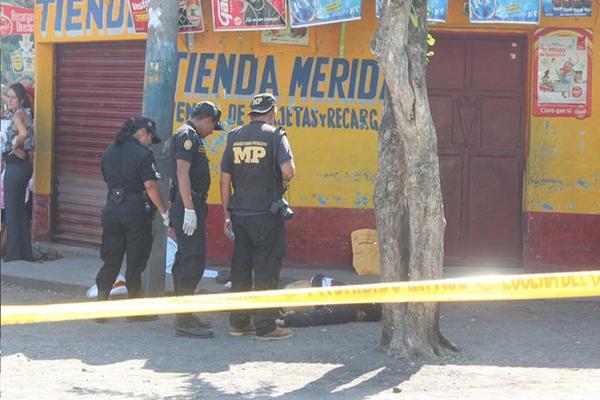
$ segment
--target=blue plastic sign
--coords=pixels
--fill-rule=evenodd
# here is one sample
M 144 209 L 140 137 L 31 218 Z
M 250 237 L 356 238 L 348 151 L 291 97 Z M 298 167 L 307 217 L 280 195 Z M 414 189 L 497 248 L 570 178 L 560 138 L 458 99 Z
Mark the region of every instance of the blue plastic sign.
M 469 0 L 469 11 L 471 23 L 513 23 L 538 24 L 540 16 L 540 0 Z
M 291 27 L 295 28 L 335 23 L 360 19 L 362 15 L 362 0 L 289 0 L 291 20 Z
M 429 0 L 427 5 L 428 9 L 428 22 L 445 22 L 447 17 L 448 5 L 448 0 Z M 376 0 L 376 17 L 379 18 L 381 14 L 381 9 L 383 5 L 384 0 Z

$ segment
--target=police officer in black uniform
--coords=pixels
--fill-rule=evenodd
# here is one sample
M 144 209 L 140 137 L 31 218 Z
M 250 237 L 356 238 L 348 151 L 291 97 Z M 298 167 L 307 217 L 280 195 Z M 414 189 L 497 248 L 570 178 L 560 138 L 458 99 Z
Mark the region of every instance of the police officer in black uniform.
M 108 300 L 111 289 L 120 270 L 124 255 L 127 254 L 126 286 L 129 298 L 136 298 L 141 296 L 141 277 L 150 254 L 152 243 L 152 223 L 156 206 L 159 211 L 165 225 L 169 225 L 167 209 L 159 191 L 156 181 L 155 161 L 150 146 L 161 141 L 156 135 L 156 123 L 148 117 L 136 117 L 125 121 L 112 144 L 103 153 L 101 164 L 102 175 L 109 189 L 106 205 L 101 212 L 101 218 L 103 230 L 102 234 L 101 257 L 104 263 L 97 275 L 96 282 L 98 289 L 98 300 Z M 129 321 L 157 319 L 155 317 L 128 317 Z M 106 322 L 104 318 L 96 322 Z
M 214 104 L 205 100 L 195 106 L 189 120 L 175 132 L 172 145 L 172 164 L 171 169 L 174 173 L 171 194 L 173 203 L 170 212 L 171 220 L 177 239 L 177 250 L 172 271 L 176 295 L 189 295 L 193 294 L 204 272 L 206 260 L 205 225 L 207 213 L 206 201 L 211 179 L 207 154 L 201 139 L 205 138 L 215 130 L 222 130 L 220 123 L 221 110 Z M 190 313 L 176 314 L 175 325 L 176 335 L 197 338 L 213 338 L 212 326 Z
M 286 247 L 284 218 L 288 218 L 292 215 L 286 203 L 282 201 L 284 183 L 288 181 L 294 176 L 295 168 L 292 154 L 288 140 L 284 130 L 273 126 L 276 114 L 276 99 L 272 94 L 264 93 L 255 96 L 252 100 L 250 114 L 251 122 L 230 132 L 221 164 L 221 179 L 220 188 L 225 221 L 224 229 L 227 233 L 232 228 L 234 239 L 234 250 L 231 263 L 232 291 L 245 291 L 252 290 L 254 272 L 254 290 L 276 289 Z M 249 312 L 235 312 L 230 314 L 230 336 L 240 336 L 255 333 L 258 338 L 269 340 L 292 337 L 292 330 L 279 327 L 275 324 L 276 310 L 257 311 L 253 323 Z

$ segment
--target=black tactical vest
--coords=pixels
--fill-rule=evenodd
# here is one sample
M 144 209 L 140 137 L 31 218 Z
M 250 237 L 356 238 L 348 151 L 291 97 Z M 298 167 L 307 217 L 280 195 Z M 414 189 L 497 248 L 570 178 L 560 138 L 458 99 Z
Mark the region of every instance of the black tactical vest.
M 281 140 L 278 130 L 265 122 L 256 121 L 230 132 L 228 139 L 228 156 L 233 166 L 232 174 L 232 181 L 234 192 L 229 203 L 229 210 L 234 213 L 268 213 L 270 205 L 274 199 L 281 197 L 280 188 L 281 174 L 279 168 L 275 166 L 276 162 L 276 155 L 275 151 Z

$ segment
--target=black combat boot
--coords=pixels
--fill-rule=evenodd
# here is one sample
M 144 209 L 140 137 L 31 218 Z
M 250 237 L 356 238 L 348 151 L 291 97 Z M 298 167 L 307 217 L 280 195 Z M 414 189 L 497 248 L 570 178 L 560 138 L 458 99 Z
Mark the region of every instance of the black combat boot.
M 176 333 L 176 336 L 181 336 L 195 338 L 212 338 L 214 335 L 212 330 L 209 324 L 200 321 L 196 318 L 190 313 L 184 313 L 182 314 L 175 314 L 175 320 L 174 325 Z M 198 324 L 202 324 L 202 326 Z
M 110 292 L 111 291 L 100 291 L 99 289 L 97 297 L 97 301 L 104 301 L 109 300 Z M 104 323 L 108 322 L 108 318 L 96 318 L 93 320 L 97 323 Z

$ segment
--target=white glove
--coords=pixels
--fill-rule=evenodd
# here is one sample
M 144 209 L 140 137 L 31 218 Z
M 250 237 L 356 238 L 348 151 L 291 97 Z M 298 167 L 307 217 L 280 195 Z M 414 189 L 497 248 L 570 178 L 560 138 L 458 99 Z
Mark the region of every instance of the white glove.
M 233 232 L 231 220 L 230 219 L 226 219 L 225 221 L 224 228 L 224 233 L 227 237 L 229 240 L 233 242 L 235 240 L 235 236 Z
M 185 211 L 184 215 L 184 219 L 182 228 L 184 233 L 189 236 L 193 234 L 197 227 L 197 219 L 195 210 L 186 208 Z
M 167 227 L 169 227 L 170 223 L 170 220 L 168 211 L 163 214 L 161 214 L 161 216 L 163 220 L 163 224 Z

